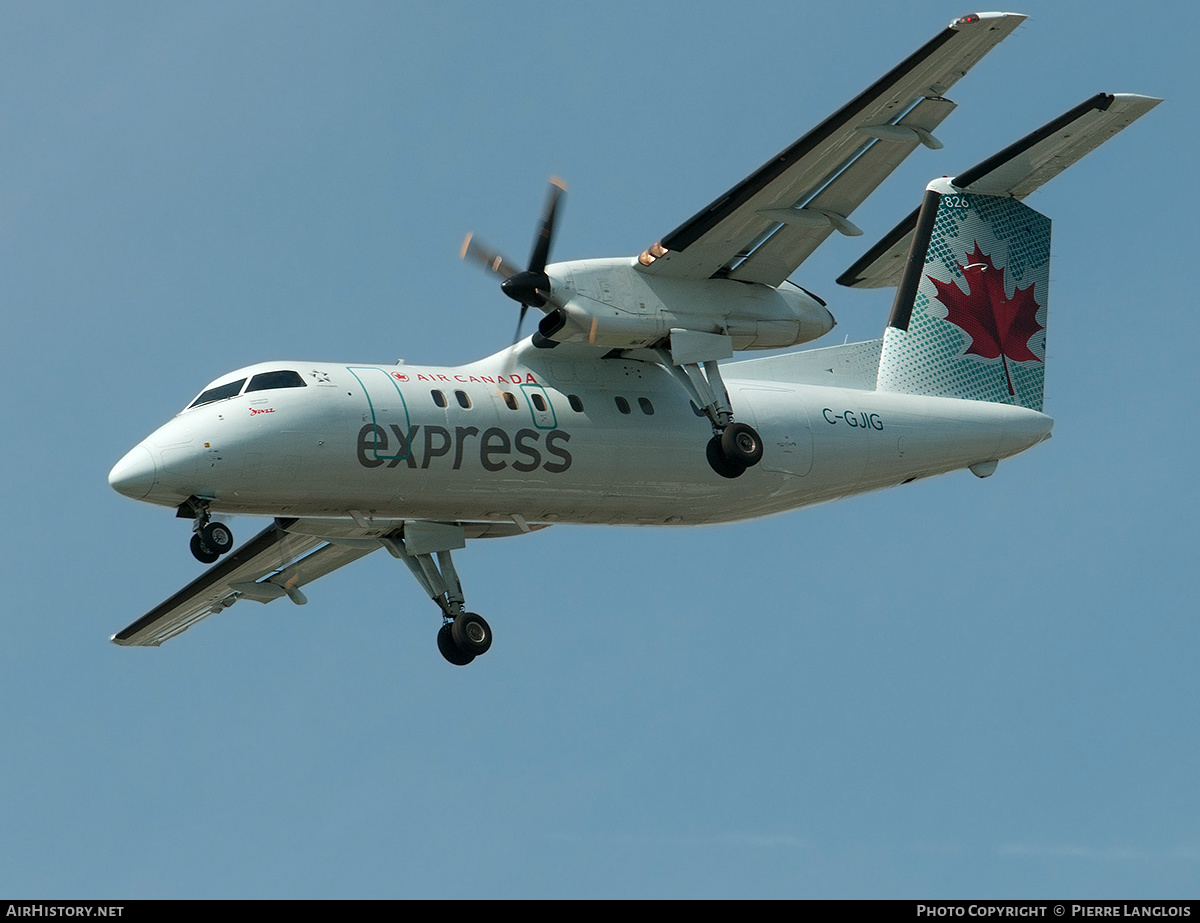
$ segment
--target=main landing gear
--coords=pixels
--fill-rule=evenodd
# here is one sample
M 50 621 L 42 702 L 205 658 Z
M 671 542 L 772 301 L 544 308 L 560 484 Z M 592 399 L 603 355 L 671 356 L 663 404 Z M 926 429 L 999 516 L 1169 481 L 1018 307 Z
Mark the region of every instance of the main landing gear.
M 449 663 L 459 666 L 467 665 L 490 648 L 492 636 L 489 625 L 482 617 L 472 613 L 463 612 L 452 618 L 444 616 L 444 622 L 437 635 L 438 649 Z
M 223 523 L 211 521 L 207 501 L 192 497 L 178 507 L 177 517 L 183 518 L 194 517 L 193 534 L 190 543 L 191 552 L 197 560 L 204 564 L 210 564 L 233 548 L 234 541 L 231 529 Z
M 718 361 L 680 361 L 681 356 L 673 349 L 657 349 L 658 361 L 687 392 L 695 407 L 711 421 L 714 434 L 706 446 L 706 457 L 713 470 L 723 477 L 733 479 L 741 476 L 748 468 L 758 464 L 763 457 L 763 442 L 757 431 L 750 425 L 735 421 L 732 406 L 721 376 Z M 672 331 L 672 342 L 683 337 Z M 691 339 L 710 336 L 691 333 Z
M 421 586 L 442 611 L 442 625 L 437 635 L 438 648 L 444 658 L 453 665 L 464 666 L 489 650 L 492 643 L 492 632 L 486 620 L 477 614 L 466 611 L 463 590 L 452 560 L 451 551 L 465 546 L 465 536 L 461 526 L 437 523 L 411 522 L 406 524 L 400 537 L 390 536 L 381 540 L 391 554 L 405 563 Z
M 707 460 L 715 472 L 726 478 L 736 478 L 761 460 L 763 451 L 761 438 L 755 429 L 747 424 L 733 422 L 722 431 L 714 434 L 707 444 L 706 451 Z

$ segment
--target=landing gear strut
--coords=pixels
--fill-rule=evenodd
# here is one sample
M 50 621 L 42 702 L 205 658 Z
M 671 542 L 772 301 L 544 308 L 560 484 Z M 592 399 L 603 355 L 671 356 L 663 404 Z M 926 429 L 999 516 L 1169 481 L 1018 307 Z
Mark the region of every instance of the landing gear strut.
M 465 547 L 464 533 L 460 526 L 435 523 L 406 523 L 401 535 L 380 539 L 388 551 L 406 564 L 421 586 L 442 611 L 442 625 L 437 635 L 437 645 L 444 658 L 453 665 L 465 666 L 490 649 L 493 635 L 484 617 L 466 611 L 463 590 L 451 557 L 451 550 Z
M 190 544 L 191 551 L 198 561 L 209 565 L 233 548 L 234 541 L 232 531 L 225 523 L 211 521 L 207 500 L 191 497 L 177 508 L 177 516 L 183 518 L 194 517 L 193 532 Z
M 731 403 L 716 360 L 687 361 L 686 344 L 677 350 L 674 345 L 676 340 L 684 340 L 683 332 L 672 331 L 672 349 L 655 349 L 659 362 L 687 392 L 697 409 L 710 419 L 714 434 L 706 446 L 706 457 L 715 472 L 725 478 L 736 478 L 761 461 L 763 454 L 763 441 L 753 426 L 735 421 Z M 698 338 L 722 340 L 727 338 L 691 333 L 688 342 L 693 342 Z

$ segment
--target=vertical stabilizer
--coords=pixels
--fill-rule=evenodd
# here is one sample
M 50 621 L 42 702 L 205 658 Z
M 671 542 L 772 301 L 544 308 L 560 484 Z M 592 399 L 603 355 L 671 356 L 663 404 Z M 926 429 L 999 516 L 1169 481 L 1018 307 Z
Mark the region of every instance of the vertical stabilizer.
M 945 178 L 930 183 L 918 216 L 917 225 L 882 346 L 877 383 L 878 390 L 1014 404 L 1042 411 L 1051 220 L 1013 198 L 964 192 Z

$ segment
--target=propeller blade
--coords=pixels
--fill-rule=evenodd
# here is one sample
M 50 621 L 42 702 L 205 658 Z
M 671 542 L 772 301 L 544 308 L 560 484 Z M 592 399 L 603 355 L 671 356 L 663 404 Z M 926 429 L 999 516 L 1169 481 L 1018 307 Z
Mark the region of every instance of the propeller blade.
M 521 270 L 496 251 L 476 239 L 473 234 L 468 234 L 463 242 L 460 253 L 461 258 L 477 262 L 488 270 L 502 277 L 501 288 L 505 295 L 522 305 L 514 338 L 514 344 L 519 342 L 522 324 L 530 305 L 543 310 L 552 298 L 552 285 L 545 270 L 549 257 L 558 207 L 567 186 L 560 178 L 552 177 L 539 231 L 535 239 L 528 269 Z
M 561 197 L 566 190 L 565 182 L 557 177 L 552 177 L 540 231 L 535 241 L 529 264 L 529 272 L 543 274 L 548 260 L 550 248 L 552 241 L 556 214 Z
M 521 269 L 509 261 L 499 253 L 481 242 L 472 234 L 468 234 L 463 242 L 460 253 L 462 259 L 477 262 L 486 269 L 506 279 L 520 273 Z

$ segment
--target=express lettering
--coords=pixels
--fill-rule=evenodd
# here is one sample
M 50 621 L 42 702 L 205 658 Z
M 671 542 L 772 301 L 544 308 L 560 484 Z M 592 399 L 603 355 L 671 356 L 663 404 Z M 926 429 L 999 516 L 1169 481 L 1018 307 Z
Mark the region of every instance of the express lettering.
M 429 469 L 434 460 L 452 455 L 452 470 L 459 470 L 468 451 L 478 451 L 480 464 L 486 471 L 497 472 L 511 466 L 516 471 L 526 473 L 540 469 L 553 474 L 565 472 L 574 460 L 565 445 L 571 438 L 569 433 L 556 429 L 549 432 L 541 443 L 542 433 L 532 429 L 521 429 L 513 436 L 499 427 L 491 427 L 481 433 L 476 426 L 455 427 L 454 432 L 440 425 L 411 425 L 406 433 L 400 426 L 392 424 L 386 429 L 378 424 L 366 424 L 360 430 L 357 442 L 357 459 L 366 468 L 396 467 L 403 461 L 409 468 Z
M 837 414 L 829 408 L 823 408 L 822 413 L 827 422 L 832 425 L 842 422 L 849 426 L 854 428 L 882 430 L 884 425 L 878 413 L 868 413 L 860 411 L 853 411 L 847 410 Z

